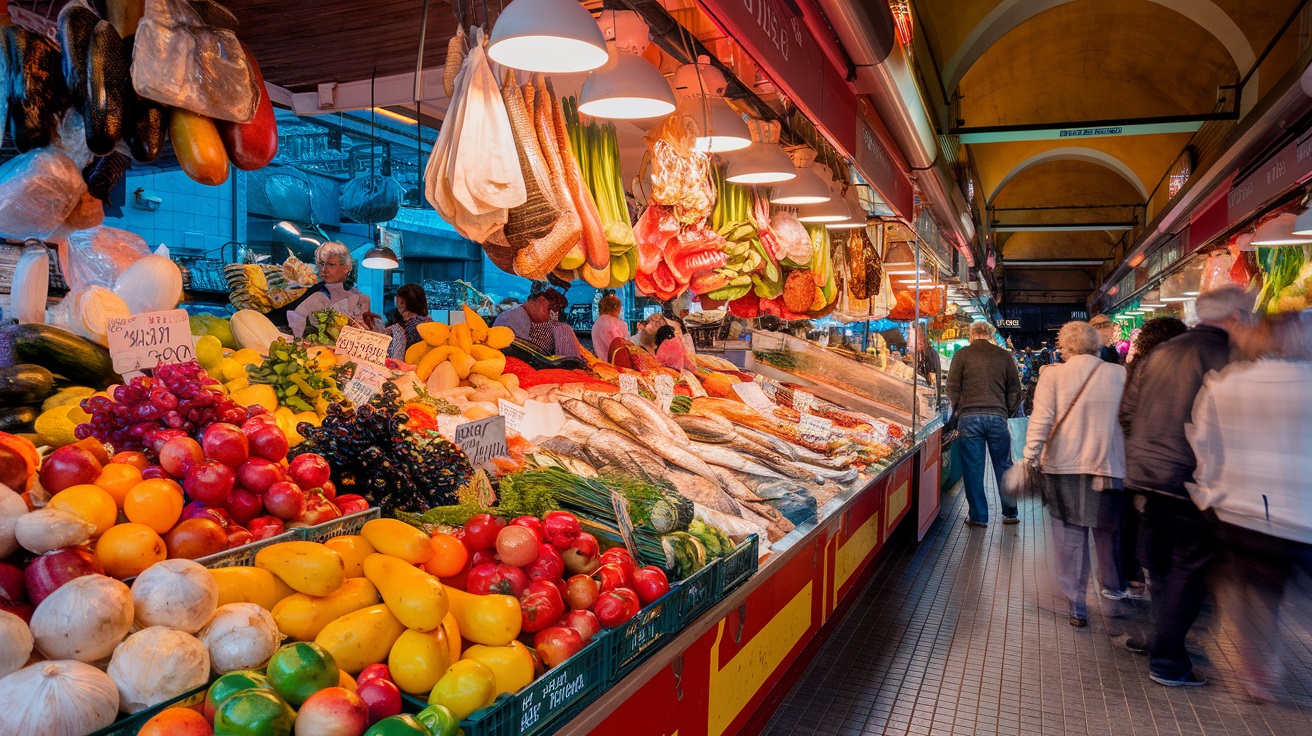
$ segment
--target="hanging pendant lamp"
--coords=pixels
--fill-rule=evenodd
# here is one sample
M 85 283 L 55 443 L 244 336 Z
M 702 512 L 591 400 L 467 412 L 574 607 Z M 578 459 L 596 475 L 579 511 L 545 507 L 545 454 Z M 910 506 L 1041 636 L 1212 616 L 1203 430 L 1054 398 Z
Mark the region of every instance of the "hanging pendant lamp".
M 393 269 L 398 267 L 399 261 L 396 255 L 388 246 L 376 245 L 368 251 L 367 251 L 361 262 L 363 267 L 373 269 Z
M 492 29 L 487 54 L 494 61 L 504 66 L 525 71 L 549 73 L 570 73 L 591 71 L 605 65 L 609 55 L 600 29 L 588 11 L 576 0 L 515 0 L 505 7 Z
M 724 97 L 728 82 L 722 73 L 710 64 L 709 57 L 702 55 L 695 63 L 682 65 L 674 74 L 674 89 L 681 98 L 674 114 L 688 117 L 692 120 L 698 132 L 694 146 L 695 150 L 707 153 L 720 153 L 744 149 L 752 144 L 750 129 L 740 114 L 733 110 Z
M 771 199 L 772 204 L 792 206 L 811 205 L 827 202 L 833 197 L 828 185 L 814 170 L 815 150 L 800 148 L 791 153 L 797 177 L 780 185 Z
M 825 181 L 829 197 L 827 201 L 799 207 L 798 220 L 804 223 L 821 224 L 845 222 L 851 219 L 851 214 L 847 205 L 839 194 L 834 189 L 832 179 L 817 172 L 821 179 Z M 813 168 L 822 170 L 823 174 L 829 174 L 828 166 L 817 165 Z
M 726 169 L 726 181 L 733 183 L 753 185 L 764 184 L 777 184 L 796 178 L 797 173 L 791 159 L 778 144 L 780 128 L 780 122 L 753 119 L 748 123 L 754 144 L 741 153 L 731 157 Z
M 674 112 L 676 105 L 674 93 L 664 75 L 642 56 L 649 44 L 649 28 L 635 11 L 603 11 L 597 22 L 610 51 L 607 64 L 591 73 L 584 83 L 580 95 L 579 111 L 590 116 L 607 119 L 639 119 L 661 117 Z
M 1275 246 L 1300 245 L 1312 242 L 1312 236 L 1302 236 L 1294 233 L 1297 216 L 1290 212 L 1279 214 L 1258 227 L 1251 241 L 1251 246 Z
M 858 229 L 866 227 L 869 216 L 861 202 L 858 186 L 850 185 L 845 200 L 850 216 L 846 221 L 831 222 L 825 223 L 828 230 Z

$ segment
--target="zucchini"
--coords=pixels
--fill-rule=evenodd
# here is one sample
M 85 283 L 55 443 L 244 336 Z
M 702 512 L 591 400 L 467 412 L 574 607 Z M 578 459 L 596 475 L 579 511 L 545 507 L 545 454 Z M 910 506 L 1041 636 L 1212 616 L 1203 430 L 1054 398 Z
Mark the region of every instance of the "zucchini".
M 42 324 L 18 325 L 13 334 L 17 359 L 41 365 L 83 385 L 95 387 L 104 387 L 117 379 L 108 350 L 68 331 Z
M 133 159 L 142 163 L 151 163 L 159 157 L 167 140 L 170 116 L 168 108 L 156 102 L 141 97 L 131 88 L 125 101 L 126 128 L 124 133 Z M 123 43 L 124 61 L 130 69 L 134 38 L 126 38 Z
M 122 41 L 116 28 L 107 21 L 100 21 L 95 26 L 85 64 L 85 98 L 82 113 L 85 124 L 85 137 L 88 148 L 95 156 L 105 156 L 113 152 L 124 132 L 125 108 L 128 93 L 132 93 L 128 62 L 124 54 Z
M 97 15 L 88 7 L 77 4 L 69 4 L 58 16 L 58 29 L 61 52 L 62 67 L 65 83 L 74 104 L 82 105 L 85 99 L 87 60 L 91 46 L 92 35 L 98 21 Z
M 11 407 L 20 406 L 40 402 L 55 392 L 54 376 L 51 371 L 39 365 L 31 364 L 20 364 L 0 370 L 0 406 Z M 6 409 L 6 414 L 10 411 Z
M 12 434 L 31 431 L 32 424 L 40 413 L 38 409 L 32 406 L 20 406 L 5 409 L 0 415 L 0 431 Z
M 15 26 L 8 26 L 6 30 L 9 44 L 10 88 L 8 119 L 11 138 L 20 153 L 46 146 L 51 142 L 57 125 L 57 117 L 68 106 L 68 93 L 64 81 L 61 56 L 55 45 L 44 37 Z

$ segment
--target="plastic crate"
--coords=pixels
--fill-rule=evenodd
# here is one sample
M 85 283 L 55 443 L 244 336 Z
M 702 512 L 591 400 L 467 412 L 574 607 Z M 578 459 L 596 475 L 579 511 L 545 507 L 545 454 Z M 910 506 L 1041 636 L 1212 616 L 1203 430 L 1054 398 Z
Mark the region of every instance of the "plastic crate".
M 717 585 L 717 570 L 720 561 L 715 560 L 686 579 L 675 585 L 670 595 L 674 614 L 667 617 L 669 633 L 676 634 L 687 626 L 694 619 L 718 601 L 720 597 Z
M 624 625 L 607 631 L 602 639 L 608 652 L 610 670 L 616 680 L 623 678 L 665 644 L 677 628 L 670 622 L 679 620 L 676 599 L 676 591 L 672 591 L 644 608 Z
M 240 566 L 253 566 L 255 557 L 259 550 L 270 545 L 283 542 L 295 541 L 300 538 L 299 530 L 291 530 L 279 535 L 204 557 L 198 558 L 195 561 L 208 568 Z
M 719 560 L 716 566 L 717 574 L 717 600 L 721 599 L 756 573 L 759 567 L 758 537 L 754 534 L 735 548 L 729 555 Z
M 165 709 L 172 707 L 186 707 L 194 705 L 202 700 L 211 683 L 206 684 L 177 697 L 134 714 L 125 716 L 112 724 L 91 734 L 90 736 L 135 736 L 149 719 Z
M 378 507 L 374 507 L 321 524 L 293 530 L 299 535 L 298 539 L 305 541 L 322 542 L 328 539 L 339 536 L 358 534 L 366 522 L 381 517 L 381 511 Z

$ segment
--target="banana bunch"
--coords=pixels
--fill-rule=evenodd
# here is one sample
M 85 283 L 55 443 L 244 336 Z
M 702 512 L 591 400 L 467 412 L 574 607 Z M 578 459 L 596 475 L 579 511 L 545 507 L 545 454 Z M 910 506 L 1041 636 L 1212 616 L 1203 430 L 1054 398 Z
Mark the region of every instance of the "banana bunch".
M 269 292 L 269 282 L 262 267 L 256 264 L 229 264 L 224 267 L 224 274 L 229 288 L 231 304 L 238 309 L 250 309 L 262 313 L 267 313 L 274 307 Z

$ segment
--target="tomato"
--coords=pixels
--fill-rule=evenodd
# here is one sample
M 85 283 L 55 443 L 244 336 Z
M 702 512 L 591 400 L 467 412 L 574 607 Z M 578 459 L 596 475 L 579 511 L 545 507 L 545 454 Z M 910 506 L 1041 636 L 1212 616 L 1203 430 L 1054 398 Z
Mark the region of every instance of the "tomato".
M 567 512 L 554 511 L 546 514 L 543 520 L 543 528 L 547 540 L 558 549 L 562 550 L 571 547 L 582 532 L 582 527 L 577 517 Z
M 293 707 L 298 707 L 316 691 L 334 686 L 340 681 L 338 666 L 331 653 L 319 645 L 309 642 L 296 642 L 282 647 L 275 652 L 267 666 L 267 677 L 274 690 Z
M 587 575 L 580 574 L 572 576 L 567 582 L 565 598 L 570 608 L 574 610 L 590 610 L 596 602 L 600 591 L 597 582 Z
M 594 611 L 599 621 L 604 628 L 615 628 L 627 622 L 640 611 L 640 602 L 636 593 L 625 587 L 602 592 L 595 606 Z
M 496 547 L 498 555 L 504 563 L 518 567 L 523 567 L 534 563 L 539 557 L 540 539 L 533 530 L 522 526 L 506 526 L 499 531 L 496 538 Z
M 537 559 L 523 569 L 530 579 L 541 579 L 560 580 L 565 570 L 565 564 L 560 552 L 551 544 L 542 544 L 539 548 Z
M 532 516 L 521 516 L 514 519 L 510 522 L 510 526 L 521 526 L 532 530 L 536 533 L 540 545 L 545 539 L 545 533 L 542 521 L 536 517 Z
M 599 583 L 599 591 L 604 592 L 618 588 L 626 587 L 627 582 L 621 567 L 614 564 L 603 564 L 594 574 Z
M 636 566 L 628 551 L 622 547 L 615 547 L 605 551 L 601 556 L 600 560 L 602 565 L 615 565 L 619 567 L 623 573 L 626 587 L 632 587 Z
M 572 610 L 562 620 L 562 625 L 577 631 L 583 639 L 584 646 L 590 643 L 595 635 L 600 632 L 601 626 L 595 614 L 589 610 Z
M 532 633 L 539 632 L 558 621 L 565 611 L 565 605 L 559 590 L 548 581 L 536 581 L 528 586 L 520 602 L 522 619 L 521 631 Z
M 431 543 L 434 550 L 434 556 L 425 564 L 425 568 L 429 573 L 441 578 L 447 578 L 458 575 L 464 567 L 469 558 L 469 552 L 455 536 L 443 533 L 437 533 L 432 536 Z
M 473 552 L 493 549 L 496 545 L 497 537 L 501 529 L 507 526 L 506 521 L 502 518 L 485 513 L 481 513 L 473 516 L 464 526 L 464 544 Z
M 582 636 L 574 629 L 562 626 L 553 626 L 537 633 L 534 638 L 534 647 L 547 667 L 556 667 L 585 646 Z
M 634 589 L 643 605 L 650 604 L 670 591 L 667 575 L 660 568 L 653 566 L 646 566 L 636 571 L 634 575 Z
M 477 595 L 501 594 L 519 597 L 529 585 L 529 578 L 518 568 L 504 564 L 494 565 L 485 563 L 471 568 L 467 582 L 467 591 Z

